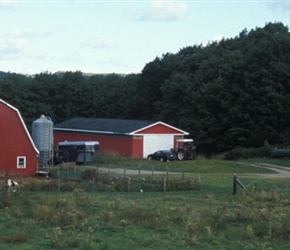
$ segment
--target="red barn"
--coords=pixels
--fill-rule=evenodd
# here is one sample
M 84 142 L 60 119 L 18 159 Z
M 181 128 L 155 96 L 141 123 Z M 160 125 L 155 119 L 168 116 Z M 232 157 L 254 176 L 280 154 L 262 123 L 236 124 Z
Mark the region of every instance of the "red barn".
M 175 140 L 182 138 L 189 133 L 184 131 L 159 121 L 160 122 L 138 120 L 112 119 L 94 118 L 74 118 L 54 126 L 54 142 L 56 147 L 60 141 L 99 141 L 100 145 L 100 152 L 114 152 L 120 155 L 135 158 L 146 158 L 148 154 L 152 153 L 157 150 L 168 149 L 173 148 Z
M 0 170 L 5 173 L 11 175 L 35 175 L 37 170 L 37 161 L 38 151 L 34 144 L 30 135 L 27 129 L 19 111 L 14 107 L 10 105 L 4 101 L 0 99 L 0 150 L 1 154 L 0 161 Z

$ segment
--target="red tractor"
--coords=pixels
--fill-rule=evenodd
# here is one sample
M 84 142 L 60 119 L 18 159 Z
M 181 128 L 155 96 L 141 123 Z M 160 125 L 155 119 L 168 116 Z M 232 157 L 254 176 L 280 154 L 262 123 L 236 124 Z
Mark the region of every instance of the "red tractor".
M 178 160 L 182 160 L 191 159 L 193 160 L 196 159 L 196 147 L 194 144 L 193 139 L 177 139 L 176 142 L 175 148 L 171 149 L 171 151 L 175 153 L 177 156 Z

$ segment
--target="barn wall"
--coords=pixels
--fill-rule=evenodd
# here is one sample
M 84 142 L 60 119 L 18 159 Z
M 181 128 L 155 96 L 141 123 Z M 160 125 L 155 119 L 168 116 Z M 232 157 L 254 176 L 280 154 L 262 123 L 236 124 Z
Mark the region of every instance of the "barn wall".
M 0 169 L 8 171 L 10 175 L 31 175 L 36 174 L 37 166 L 37 154 L 31 142 L 28 137 L 25 129 L 18 115 L 17 111 L 6 105 L 0 102 L 0 150 L 1 154 L 0 161 Z M 26 156 L 26 169 L 17 169 L 17 156 Z
M 100 152 L 114 152 L 122 156 L 135 157 L 142 157 L 142 152 L 143 140 L 139 138 L 134 138 L 131 136 L 106 135 L 97 134 L 83 133 L 79 133 L 59 131 L 54 131 L 54 143 L 56 147 L 60 141 L 98 141 L 100 144 Z
M 133 152 L 132 157 L 135 158 L 141 158 L 143 155 L 143 137 L 139 136 L 137 137 L 135 136 L 133 140 L 133 149 L 132 147 Z

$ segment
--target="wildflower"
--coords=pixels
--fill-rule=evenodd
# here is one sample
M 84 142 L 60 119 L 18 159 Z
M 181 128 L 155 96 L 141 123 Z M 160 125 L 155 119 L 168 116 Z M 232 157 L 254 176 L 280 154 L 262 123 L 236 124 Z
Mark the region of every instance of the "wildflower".
M 123 229 L 127 224 L 128 223 L 124 220 L 120 220 L 119 224 Z
M 91 227 L 89 227 L 88 230 L 89 231 L 90 239 L 92 238 L 92 233 L 93 235 L 94 229 Z
M 205 226 L 207 232 L 210 237 L 212 235 L 211 226 Z
M 252 238 L 253 236 L 253 229 L 251 225 L 248 225 L 246 228 L 246 233 L 249 238 Z
M 116 185 L 112 180 L 111 185 L 111 191 L 113 191 L 114 193 Z
M 213 240 L 213 244 L 217 246 L 218 244 L 219 246 L 219 241 L 215 240 Z
M 251 225 L 248 225 L 246 229 L 248 231 L 246 232 L 250 234 L 254 231 L 253 230 Z

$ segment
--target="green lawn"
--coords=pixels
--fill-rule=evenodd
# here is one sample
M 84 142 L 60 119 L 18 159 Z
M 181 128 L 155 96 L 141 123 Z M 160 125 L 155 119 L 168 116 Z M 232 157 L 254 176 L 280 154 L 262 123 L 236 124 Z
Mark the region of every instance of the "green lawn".
M 271 170 L 263 168 L 258 168 L 251 165 L 254 161 L 229 161 L 215 160 L 201 159 L 197 158 L 197 160 L 181 161 L 162 162 L 156 161 L 150 161 L 143 159 L 121 159 L 109 162 L 96 162 L 93 166 L 106 167 L 122 168 L 126 167 L 128 169 L 137 169 L 140 167 L 141 171 L 144 170 L 152 170 L 153 166 L 155 171 L 167 171 L 167 167 L 170 172 L 177 172 L 200 173 L 274 173 Z

